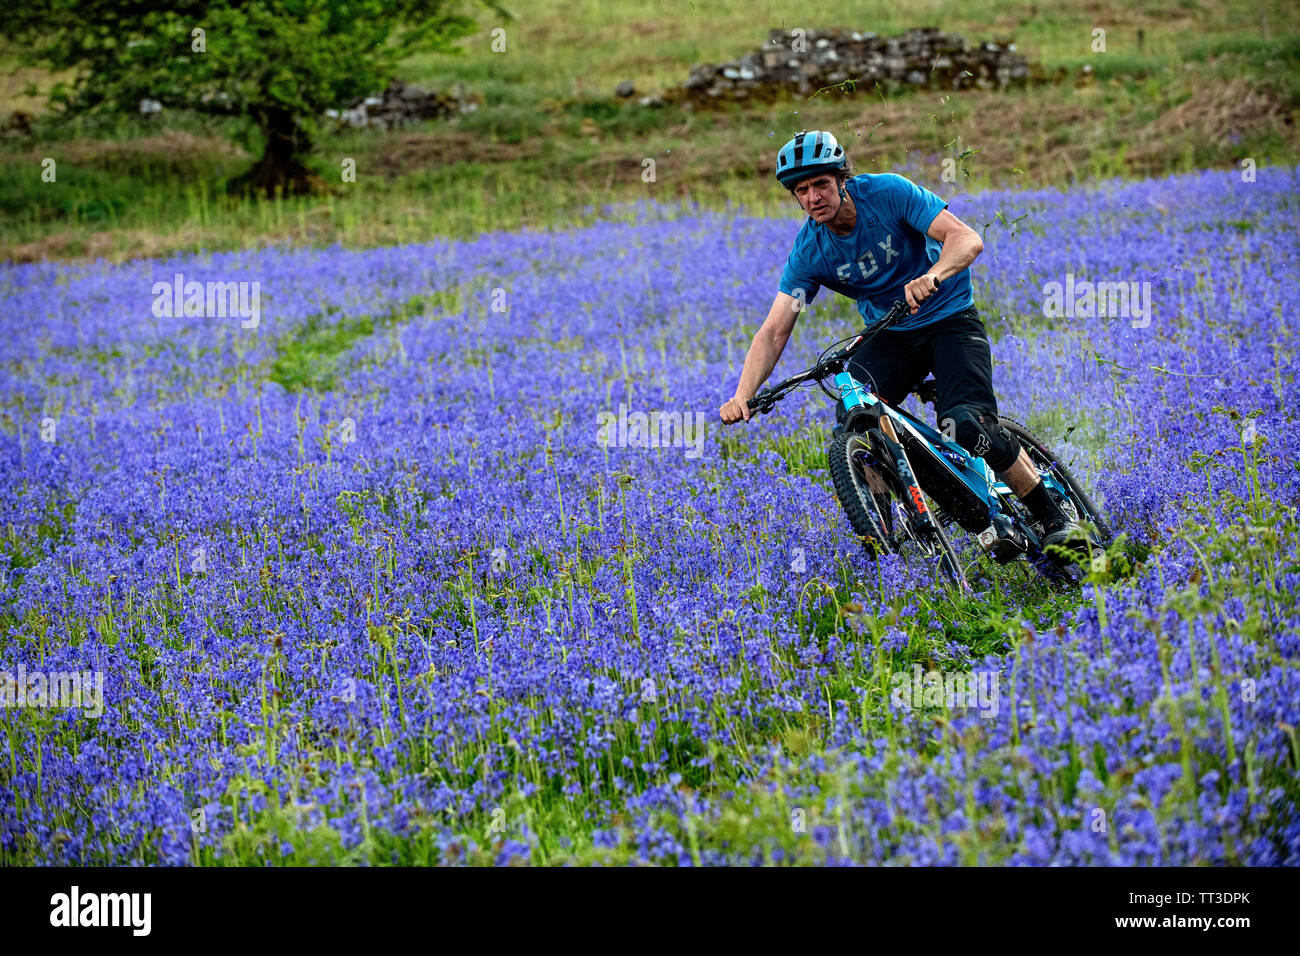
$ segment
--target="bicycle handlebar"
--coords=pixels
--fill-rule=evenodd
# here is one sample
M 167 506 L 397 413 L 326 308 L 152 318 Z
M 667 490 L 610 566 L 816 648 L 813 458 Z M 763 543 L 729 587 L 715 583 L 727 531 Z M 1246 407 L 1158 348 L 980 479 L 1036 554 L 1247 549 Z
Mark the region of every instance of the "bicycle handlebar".
M 747 402 L 749 409 L 765 414 L 769 413 L 777 402 L 798 385 L 811 380 L 820 380 L 832 372 L 841 371 L 845 362 L 870 339 L 896 322 L 908 311 L 908 303 L 904 300 L 897 300 L 883 318 L 870 328 L 865 328 L 847 345 L 811 368 L 770 388 L 763 389 Z

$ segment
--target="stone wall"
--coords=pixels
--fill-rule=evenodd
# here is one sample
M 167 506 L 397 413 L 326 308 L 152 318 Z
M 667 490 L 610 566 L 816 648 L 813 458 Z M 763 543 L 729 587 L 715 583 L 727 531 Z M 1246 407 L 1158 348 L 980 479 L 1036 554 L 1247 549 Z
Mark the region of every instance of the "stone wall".
M 451 117 L 478 108 L 477 97 L 468 97 L 458 83 L 452 94 L 443 94 L 404 84 L 399 80 L 393 80 L 383 94 L 368 96 L 342 111 L 333 110 L 327 111 L 327 116 L 355 128 L 370 128 L 384 130 L 402 126 L 408 123 L 422 120 Z
M 887 89 L 905 87 L 959 90 L 971 88 L 998 89 L 1023 85 L 1041 76 L 1041 69 L 1034 70 L 1009 39 L 969 45 L 961 36 L 942 33 L 936 28 L 917 28 L 895 37 L 881 37 L 871 32 L 772 30 L 766 45 L 724 65 L 696 64 L 683 87 L 664 93 L 666 99 L 701 103 L 772 98 L 793 92 L 803 95 L 850 80 L 871 91 L 877 82 Z

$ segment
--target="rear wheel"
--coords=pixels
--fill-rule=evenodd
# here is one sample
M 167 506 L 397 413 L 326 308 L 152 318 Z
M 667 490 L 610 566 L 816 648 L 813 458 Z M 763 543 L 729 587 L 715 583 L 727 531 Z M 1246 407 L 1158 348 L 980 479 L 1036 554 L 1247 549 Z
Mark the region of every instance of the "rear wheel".
M 861 538 L 869 554 L 897 553 L 906 557 L 918 557 L 926 564 L 939 567 L 962 591 L 969 588 L 957 554 L 938 520 L 925 523 L 905 495 L 893 471 L 882 466 L 874 452 L 869 437 L 860 433 L 840 433 L 833 438 L 828 453 L 828 463 L 836 494 L 854 530 Z
M 1039 470 L 1050 474 L 1066 492 L 1065 497 L 1049 488 L 1064 513 L 1070 518 L 1086 528 L 1093 551 L 1104 550 L 1113 540 L 1113 531 L 1086 491 L 1062 461 L 1047 446 L 1044 442 L 1022 425 L 1012 420 L 999 416 L 998 420 L 1020 443 Z M 1077 579 L 1083 576 L 1076 565 L 1072 570 L 1071 577 Z M 1032 524 L 1036 522 L 1026 513 L 1026 520 Z

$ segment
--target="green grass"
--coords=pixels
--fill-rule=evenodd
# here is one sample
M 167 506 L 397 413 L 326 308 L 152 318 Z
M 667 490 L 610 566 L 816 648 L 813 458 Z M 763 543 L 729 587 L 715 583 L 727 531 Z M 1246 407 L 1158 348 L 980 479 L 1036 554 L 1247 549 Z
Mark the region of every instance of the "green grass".
M 520 10 L 514 23 L 499 24 L 481 19 L 482 32 L 462 41 L 463 57 L 432 55 L 414 58 L 406 64 L 404 78 L 442 83 L 526 83 L 557 97 L 593 91 L 608 95 L 619 81 L 630 78 L 640 90 L 651 90 L 680 83 L 691 62 L 724 62 L 765 43 L 771 28 L 854 29 L 890 35 L 918 26 L 935 26 L 974 41 L 1013 36 L 1022 52 L 1052 65 L 1091 53 L 1093 28 L 1106 29 L 1107 56 L 1137 51 L 1139 29 L 1144 33 L 1142 56 L 1175 58 L 1188 46 L 1210 39 L 1261 36 L 1266 24 L 1271 37 L 1283 33 L 1292 22 L 1292 7 L 1286 3 L 1198 2 L 1102 6 L 1082 0 L 1066 0 L 1061 3 L 923 0 L 900 4 L 887 0 L 828 0 L 812 10 L 793 9 L 779 0 L 674 0 L 666 5 L 655 0 L 563 0 L 539 10 Z M 504 26 L 508 40 L 506 53 L 491 52 L 491 29 Z
M 50 78 L 28 70 L 11 75 L 6 88 L 16 104 L 37 111 L 34 137 L 0 140 L 0 257 L 91 259 L 228 249 L 273 241 L 364 246 L 423 240 L 434 234 L 465 238 L 485 230 L 576 225 L 594 220 L 605 203 L 641 198 L 693 200 L 715 209 L 731 202 L 758 214 L 790 214 L 789 198 L 769 177 L 778 142 L 801 127 L 833 128 L 847 141 L 859 172 L 881 172 L 907 165 L 918 182 L 938 186 L 940 159 L 956 138 L 979 151 L 964 161 L 963 187 L 1063 184 L 1096 177 L 1152 175 L 1235 164 L 1244 155 L 1261 165 L 1295 162 L 1300 146 L 1295 114 L 1300 95 L 1300 34 L 1287 33 L 1289 4 L 1171 2 L 1139 11 L 1120 6 L 1104 11 L 1080 0 L 1057 4 L 830 3 L 797 24 L 785 5 L 731 1 L 663 6 L 643 0 L 571 0 L 507 23 L 507 52 L 491 53 L 488 30 L 463 41 L 461 55 L 424 55 L 403 64 L 402 78 L 442 90 L 458 84 L 482 98 L 482 107 L 455 119 L 387 133 L 324 130 L 311 163 L 332 189 L 327 195 L 272 203 L 228 198 L 224 187 L 262 148 L 247 124 L 182 116 L 58 122 L 39 111 Z M 703 112 L 675 104 L 656 109 L 612 97 L 614 84 L 630 78 L 643 93 L 682 83 L 693 61 L 721 62 L 758 46 L 782 23 L 788 28 L 849 27 L 888 33 L 933 23 L 973 41 L 1013 34 L 1021 51 L 1051 71 L 1092 66 L 1092 78 L 999 92 L 881 94 L 867 89 Z M 1091 53 L 1091 30 L 1107 30 L 1107 53 Z M 41 160 L 57 162 L 57 183 L 41 181 Z M 341 162 L 356 160 L 357 182 L 342 182 Z M 656 159 L 656 181 L 641 180 L 644 158 Z M 15 69 L 16 53 L 0 50 L 0 64 Z
M 380 316 L 364 315 L 353 319 L 331 322 L 327 313 L 310 316 L 302 328 L 293 330 L 278 339 L 273 349 L 275 356 L 263 376 L 292 392 L 308 390 L 327 392 L 336 389 L 340 359 L 353 344 L 383 329 L 392 328 L 408 322 L 412 317 L 437 309 L 453 312 L 458 310 L 462 291 L 452 288 L 421 296 L 415 296 Z

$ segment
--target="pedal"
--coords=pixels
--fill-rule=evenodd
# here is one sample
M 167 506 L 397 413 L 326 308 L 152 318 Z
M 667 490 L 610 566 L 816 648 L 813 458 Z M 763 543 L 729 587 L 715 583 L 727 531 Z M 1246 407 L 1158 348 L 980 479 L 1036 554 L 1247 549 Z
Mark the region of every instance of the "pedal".
M 976 536 L 979 544 L 997 563 L 1004 564 L 1016 559 L 1027 551 L 1028 541 L 1023 534 L 1017 531 L 1010 519 L 1000 514 L 994 516 L 993 522 Z

